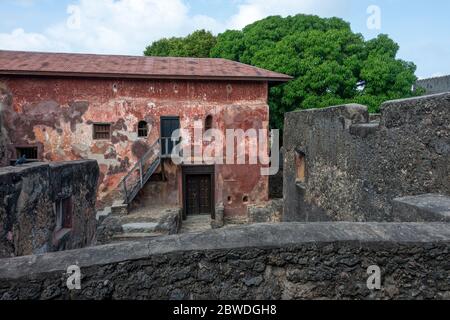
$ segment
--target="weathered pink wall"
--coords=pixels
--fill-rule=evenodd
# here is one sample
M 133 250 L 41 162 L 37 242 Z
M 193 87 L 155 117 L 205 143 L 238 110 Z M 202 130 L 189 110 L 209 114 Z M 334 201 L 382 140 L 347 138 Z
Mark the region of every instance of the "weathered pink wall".
M 98 197 L 100 206 L 111 203 L 117 193 L 119 183 L 136 162 L 159 137 L 160 116 L 180 116 L 181 128 L 193 128 L 194 121 L 199 120 L 203 121 L 209 115 L 213 116 L 214 127 L 221 130 L 237 128 L 248 129 L 267 128 L 269 114 L 267 102 L 268 85 L 262 82 L 188 81 L 168 81 L 96 79 L 11 77 L 0 79 L 3 90 L 11 99 L 2 99 L 11 102 L 4 105 L 2 113 L 5 128 L 8 134 L 8 139 L 15 145 L 39 145 L 40 157 L 45 160 L 54 161 L 84 159 L 94 159 L 98 161 L 101 172 Z M 249 204 L 266 201 L 268 196 L 268 178 L 260 176 L 260 165 L 242 165 L 238 166 L 218 165 L 216 169 L 216 202 L 223 202 L 228 216 L 246 216 L 246 205 L 242 200 L 246 194 L 249 198 Z M 112 124 L 112 141 L 103 141 L 93 140 L 92 123 L 105 122 Z M 137 124 L 142 120 L 149 122 L 149 135 L 147 139 L 137 138 Z M 178 204 L 181 198 L 180 191 L 171 189 L 165 192 L 168 198 L 177 195 Z M 14 158 L 14 148 L 9 147 L 8 158 Z

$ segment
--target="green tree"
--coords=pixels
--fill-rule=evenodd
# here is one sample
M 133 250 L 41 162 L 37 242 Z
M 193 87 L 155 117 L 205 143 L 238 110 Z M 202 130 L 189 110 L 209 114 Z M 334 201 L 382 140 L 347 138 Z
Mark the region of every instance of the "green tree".
M 299 109 L 320 108 L 339 104 L 355 102 L 367 105 L 371 112 L 378 112 L 380 104 L 385 100 L 409 97 L 416 94 L 410 90 L 417 79 L 415 75 L 416 65 L 396 58 L 399 46 L 386 35 L 381 35 L 374 39 L 365 41 L 362 35 L 352 32 L 349 24 L 340 18 L 323 18 L 307 15 L 298 15 L 285 18 L 277 16 L 265 18 L 246 27 L 241 31 L 226 31 L 218 36 L 216 45 L 211 51 L 211 56 L 231 59 L 263 68 L 291 75 L 295 78 L 289 83 L 271 88 L 269 100 L 271 112 L 272 127 L 283 128 L 284 113 Z
M 421 94 L 420 90 L 413 93 L 411 89 L 417 79 L 415 75 L 416 65 L 396 58 L 400 46 L 386 35 L 380 35 L 374 39 L 366 41 L 361 34 L 352 32 L 350 24 L 339 18 L 321 18 L 317 16 L 299 14 L 283 18 L 279 16 L 273 16 L 256 22 L 246 27 L 241 31 L 229 30 L 215 37 L 210 32 L 199 30 L 184 38 L 160 39 L 147 48 L 144 54 L 153 56 L 208 57 L 224 58 L 283 73 L 293 76 L 293 80 L 285 84 L 271 88 L 269 98 L 272 127 L 283 129 L 284 113 L 299 109 L 321 108 L 339 104 L 355 102 L 367 105 L 371 112 L 378 112 L 380 104 L 385 100 L 403 98 Z
M 209 57 L 211 49 L 216 45 L 216 37 L 211 32 L 203 30 L 199 30 L 183 38 L 174 37 L 168 39 L 164 38 L 155 42 L 148 46 L 144 52 L 144 55 L 149 56 L 162 56 L 185 57 L 196 57 L 200 58 Z

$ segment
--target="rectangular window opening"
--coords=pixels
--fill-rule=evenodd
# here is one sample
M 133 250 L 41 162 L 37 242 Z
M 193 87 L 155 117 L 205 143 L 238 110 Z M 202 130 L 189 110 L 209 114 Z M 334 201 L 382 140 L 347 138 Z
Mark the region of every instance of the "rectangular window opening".
M 36 147 L 17 147 L 16 150 L 17 159 L 19 159 L 25 156 L 26 159 L 29 160 L 38 160 L 38 148 Z
M 94 124 L 93 127 L 93 138 L 96 140 L 109 140 L 111 136 L 111 125 L 109 124 Z
M 306 179 L 305 178 L 305 154 L 301 152 L 296 152 L 295 156 L 296 172 L 296 182 L 299 183 L 305 183 Z
M 71 229 L 72 228 L 73 216 L 73 202 L 71 197 L 63 199 L 62 199 L 56 202 L 57 226 L 57 230 L 67 229 Z
M 138 129 L 138 137 L 143 138 L 147 137 L 148 135 L 148 131 L 145 127 L 145 130 L 144 128 L 140 129 L 142 128 Z

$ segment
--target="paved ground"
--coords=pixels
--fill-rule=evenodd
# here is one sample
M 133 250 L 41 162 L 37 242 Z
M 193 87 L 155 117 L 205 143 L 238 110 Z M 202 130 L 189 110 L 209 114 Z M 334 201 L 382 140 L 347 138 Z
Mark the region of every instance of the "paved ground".
M 180 233 L 195 233 L 207 231 L 212 229 L 211 226 L 211 217 L 208 215 L 196 215 L 194 216 L 188 216 L 187 220 L 183 221 Z
M 123 222 L 128 223 L 151 222 L 159 222 L 167 216 L 168 211 L 172 211 L 178 209 L 175 207 L 168 207 L 170 206 L 162 207 L 149 207 L 144 206 L 139 208 L 133 209 L 128 216 L 124 216 L 122 219 Z

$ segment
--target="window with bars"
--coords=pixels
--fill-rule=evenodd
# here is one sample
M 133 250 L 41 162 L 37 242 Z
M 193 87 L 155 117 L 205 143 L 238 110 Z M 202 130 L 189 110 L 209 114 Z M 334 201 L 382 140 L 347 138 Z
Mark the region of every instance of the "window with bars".
M 111 125 L 109 124 L 94 124 L 93 127 L 93 138 L 96 140 L 109 140 L 111 136 Z
M 147 137 L 148 135 L 148 123 L 145 121 L 140 121 L 138 124 L 138 137 Z

